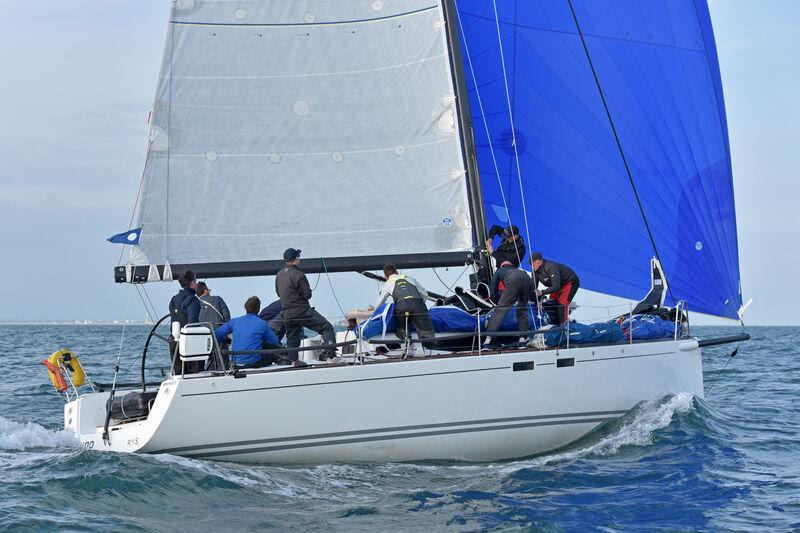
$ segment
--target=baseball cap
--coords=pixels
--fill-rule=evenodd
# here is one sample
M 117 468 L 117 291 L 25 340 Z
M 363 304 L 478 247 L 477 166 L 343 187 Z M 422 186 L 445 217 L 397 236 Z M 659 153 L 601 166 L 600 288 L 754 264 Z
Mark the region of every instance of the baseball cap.
M 301 252 L 301 250 L 292 248 L 287 248 L 283 254 L 283 258 L 285 262 L 289 262 L 300 256 Z
M 514 235 L 518 235 L 519 233 L 519 229 L 518 227 L 514 225 L 510 225 L 503 230 L 502 234 L 503 238 L 509 238 L 513 236 Z

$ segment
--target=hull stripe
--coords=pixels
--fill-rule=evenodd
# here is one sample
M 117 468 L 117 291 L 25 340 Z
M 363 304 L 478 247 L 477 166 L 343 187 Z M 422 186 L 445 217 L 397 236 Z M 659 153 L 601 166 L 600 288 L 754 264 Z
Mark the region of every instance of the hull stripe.
M 461 426 L 530 421 L 579 417 L 602 417 L 606 418 L 619 416 L 628 412 L 624 410 L 584 412 L 502 418 L 415 425 L 338 432 L 263 439 L 205 444 L 156 450 L 150 453 L 179 453 L 228 447 L 278 443 L 303 440 L 326 439 L 359 435 L 440 428 L 453 428 Z M 571 421 L 559 420 L 555 423 L 566 423 Z M 470 428 L 470 432 L 481 428 Z M 516 427 L 514 426 L 496 426 L 500 427 Z
M 519 424 L 488 426 L 473 428 L 446 429 L 434 431 L 363 437 L 281 445 L 197 453 L 186 453 L 181 455 L 198 458 L 207 457 L 219 457 L 266 452 L 271 452 L 295 449 L 320 447 L 371 442 L 456 434 L 506 430 L 545 426 L 598 423 L 615 418 L 612 416 L 589 418 L 535 422 Z

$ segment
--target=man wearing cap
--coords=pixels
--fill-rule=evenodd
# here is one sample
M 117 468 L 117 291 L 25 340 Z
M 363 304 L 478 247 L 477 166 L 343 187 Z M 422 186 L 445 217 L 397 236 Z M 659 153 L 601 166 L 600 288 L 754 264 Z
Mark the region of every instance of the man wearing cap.
M 527 273 L 508 261 L 504 261 L 496 271 L 491 282 L 491 297 L 497 306 L 490 317 L 486 328 L 487 332 L 498 331 L 506 315 L 513 305 L 517 305 L 516 314 L 518 331 L 528 331 L 530 327 L 528 312 L 528 302 L 534 287 L 531 277 Z
M 555 315 L 557 325 L 567 321 L 569 316 L 569 304 L 575 296 L 580 284 L 578 276 L 570 267 L 550 260 L 544 260 L 541 252 L 532 252 L 530 260 L 537 280 L 547 288 L 542 291 L 536 290 L 536 297 L 549 294 L 557 308 Z
M 519 266 L 526 253 L 526 249 L 524 241 L 519 234 L 519 228 L 513 224 L 505 228 L 494 224 L 490 229 L 486 245 L 487 252 L 494 257 L 498 268 L 503 262 L 508 261 L 514 266 Z M 493 238 L 500 235 L 504 241 L 495 249 L 493 246 Z
M 333 327 L 323 316 L 310 306 L 309 301 L 312 295 L 312 291 L 305 275 L 299 268 L 301 250 L 290 248 L 284 252 L 284 260 L 286 265 L 276 276 L 276 291 L 281 301 L 283 317 L 285 323 L 288 348 L 299 348 L 302 329 L 306 327 L 320 334 L 324 344 L 335 344 L 335 335 Z M 327 348 L 319 359 L 324 360 L 335 356 L 334 348 Z M 289 357 L 294 360 L 298 360 L 298 352 L 289 352 Z

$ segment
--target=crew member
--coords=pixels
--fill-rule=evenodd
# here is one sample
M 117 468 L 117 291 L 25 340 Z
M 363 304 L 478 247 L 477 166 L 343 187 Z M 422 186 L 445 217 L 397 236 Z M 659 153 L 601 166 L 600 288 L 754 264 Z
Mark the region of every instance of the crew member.
M 277 348 L 281 348 L 278 339 L 268 324 L 257 316 L 261 304 L 257 296 L 251 296 L 244 304 L 246 314 L 229 320 L 215 330 L 215 334 L 219 342 L 223 342 L 228 335 L 232 334 L 232 342 L 231 351 L 257 350 Z M 276 358 L 272 355 L 262 354 L 244 354 L 231 356 L 233 360 L 239 368 L 258 368 L 272 364 Z
M 259 317 L 270 325 L 278 338 L 282 339 L 286 332 L 282 311 L 282 305 L 280 299 L 274 301 L 262 309 L 259 313 Z
M 495 258 L 496 264 L 499 269 L 504 261 L 510 262 L 514 266 L 518 267 L 525 256 L 526 252 L 526 247 L 523 239 L 519 233 L 519 228 L 513 224 L 505 228 L 497 225 L 493 225 L 490 230 L 485 244 L 488 253 Z M 499 236 L 503 239 L 500 245 L 495 249 L 493 246 L 493 240 L 495 236 Z
M 423 286 L 412 277 L 399 273 L 393 264 L 386 264 L 382 269 L 387 280 L 380 292 L 378 301 L 375 306 L 376 309 L 382 305 L 390 295 L 393 299 L 394 305 L 394 318 L 396 326 L 396 335 L 405 342 L 411 323 L 415 327 L 418 337 L 424 346 L 429 347 L 435 344 L 434 339 L 435 335 L 428 309 L 425 303 L 427 292 Z
M 579 279 L 575 272 L 567 266 L 550 260 L 544 260 L 541 252 L 531 252 L 531 262 L 537 281 L 548 288 L 540 291 L 537 286 L 536 295 L 537 299 L 543 295 L 550 295 L 557 310 L 555 314 L 556 324 L 562 324 L 568 320 L 569 314 L 569 304 L 573 299 L 580 285 Z
M 170 313 L 172 316 L 172 321 L 177 321 L 182 325 L 199 322 L 200 303 L 196 296 L 195 290 L 197 286 L 195 273 L 191 270 L 187 270 L 179 275 L 178 281 L 181 287 L 179 291 L 171 300 L 169 306 Z
M 178 280 L 181 288 L 177 294 L 173 296 L 169 304 L 169 309 L 172 322 L 178 322 L 182 327 L 190 323 L 195 323 L 199 322 L 200 303 L 195 294 L 196 285 L 196 274 L 191 270 L 187 270 L 179 275 Z M 189 362 L 184 369 L 177 351 L 178 344 L 177 339 L 172 339 L 169 344 L 171 357 L 173 357 L 173 374 L 181 374 L 185 369 L 185 373 L 195 373 L 202 370 L 202 364 L 198 362 Z
M 533 289 L 533 283 L 529 274 L 508 261 L 504 261 L 495 272 L 491 281 L 491 297 L 497 306 L 490 317 L 486 328 L 488 332 L 498 331 L 506 315 L 513 305 L 517 305 L 516 314 L 518 331 L 528 331 L 530 327 L 528 312 L 528 302 Z M 492 338 L 493 344 L 499 344 L 499 340 Z
M 205 282 L 198 282 L 196 289 L 196 294 L 200 302 L 201 308 L 199 314 L 198 322 L 205 324 L 211 324 L 213 330 L 231 319 L 230 312 L 224 300 L 219 296 L 212 296 L 210 290 Z
M 302 329 L 306 327 L 322 335 L 323 343 L 327 345 L 335 343 L 335 335 L 332 325 L 323 316 L 310 306 L 309 301 L 312 295 L 312 291 L 305 275 L 299 268 L 301 251 L 289 247 L 284 253 L 284 259 L 286 266 L 276 275 L 276 291 L 281 300 L 282 310 L 286 331 L 288 348 L 299 348 Z M 324 360 L 335 357 L 335 348 L 325 348 L 319 360 Z M 294 360 L 298 360 L 298 351 L 290 351 L 289 357 Z

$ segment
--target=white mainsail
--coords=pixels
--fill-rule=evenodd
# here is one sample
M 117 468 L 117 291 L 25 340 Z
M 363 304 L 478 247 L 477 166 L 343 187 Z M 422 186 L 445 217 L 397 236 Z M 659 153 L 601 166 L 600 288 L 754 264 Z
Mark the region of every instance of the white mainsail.
M 303 249 L 305 257 L 332 258 L 470 251 L 473 247 L 463 152 L 456 112 L 455 93 L 441 2 L 418 0 L 359 2 L 291 1 L 280 2 L 181 0 L 174 2 L 151 124 L 151 141 L 139 212 L 140 242 L 131 255 L 132 265 L 218 263 L 277 260 L 288 246 Z

